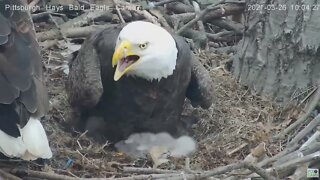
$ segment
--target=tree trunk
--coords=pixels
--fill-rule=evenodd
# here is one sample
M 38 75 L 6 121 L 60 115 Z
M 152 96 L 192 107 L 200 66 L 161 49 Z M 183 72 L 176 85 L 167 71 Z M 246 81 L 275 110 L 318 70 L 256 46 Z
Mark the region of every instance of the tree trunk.
M 233 66 L 235 75 L 240 82 L 259 94 L 274 98 L 278 103 L 286 102 L 292 98 L 294 94 L 305 91 L 308 87 L 317 85 L 320 78 L 320 50 L 318 49 L 320 44 L 320 3 L 316 4 L 317 1 L 301 0 L 274 0 L 272 4 L 267 4 L 272 1 L 267 0 L 265 5 L 258 1 L 249 1 L 246 10 L 246 31 L 244 37 L 239 43 L 238 48 L 238 52 L 235 56 Z M 275 7 L 279 9 L 276 10 L 268 10 Z

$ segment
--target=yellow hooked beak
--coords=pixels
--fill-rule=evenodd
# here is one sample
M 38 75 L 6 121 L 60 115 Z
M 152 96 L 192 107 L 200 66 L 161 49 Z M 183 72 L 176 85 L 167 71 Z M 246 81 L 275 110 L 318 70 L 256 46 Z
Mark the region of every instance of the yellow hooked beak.
M 112 60 L 112 67 L 117 66 L 114 76 L 114 80 L 117 81 L 126 73 L 131 69 L 133 64 L 137 62 L 137 61 L 140 57 L 133 52 L 132 49 L 132 45 L 129 41 L 125 40 L 120 43 L 120 44 L 116 49 L 113 55 Z

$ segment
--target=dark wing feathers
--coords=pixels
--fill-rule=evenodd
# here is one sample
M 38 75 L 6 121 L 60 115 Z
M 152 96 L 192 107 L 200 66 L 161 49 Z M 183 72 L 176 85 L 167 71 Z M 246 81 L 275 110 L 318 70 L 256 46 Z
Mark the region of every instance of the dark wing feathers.
M 39 78 L 34 78 L 34 82 L 36 91 L 37 107 L 37 111 L 33 114 L 35 114 L 40 117 L 44 116 L 47 111 L 48 111 L 49 107 L 49 102 L 48 91 L 46 86 L 43 80 L 37 79 Z
M 32 81 L 30 88 L 29 88 L 25 91 L 21 92 L 20 96 L 19 101 L 23 103 L 26 108 L 29 112 L 34 113 L 37 111 L 38 105 L 37 101 L 34 101 L 34 99 L 37 99 L 37 94 L 36 87 L 34 81 Z
M 101 31 L 99 31 L 89 37 L 84 43 L 78 53 L 74 60 L 73 58 L 69 64 L 70 72 L 68 77 L 67 90 L 69 95 L 69 99 L 71 106 L 75 106 L 81 109 L 90 109 L 99 103 L 100 98 L 103 93 L 103 85 L 100 77 L 113 77 L 112 74 L 113 70 L 111 64 L 110 58 L 109 56 L 113 54 L 116 39 L 121 29 L 122 28 L 108 28 Z M 111 75 L 107 76 L 104 74 L 101 75 L 101 71 L 103 73 L 111 73 Z M 98 48 L 104 51 L 102 52 L 97 52 Z M 97 57 L 102 54 L 103 58 Z M 101 58 L 102 62 L 99 62 Z M 104 69 L 108 67 L 108 70 Z M 103 47 L 102 49 L 99 47 Z
M 1 13 L 0 18 L 0 22 L 2 23 L 0 27 L 0 45 L 1 45 L 7 42 L 8 40 L 8 35 L 10 34 L 11 30 L 8 22 L 7 21 L 7 20 Z M 1 2 L 0 4 L 1 6 Z
M 174 36 L 176 43 L 180 45 L 178 46 L 179 54 L 179 58 L 184 59 L 190 59 L 191 57 L 191 76 L 189 85 L 187 89 L 186 96 L 191 102 L 192 106 L 195 107 L 199 106 L 202 108 L 207 109 L 212 105 L 214 98 L 213 83 L 208 71 L 205 68 L 202 64 L 195 56 L 191 51 L 189 46 L 184 39 L 180 36 Z
M 192 63 L 191 78 L 189 86 L 187 90 L 186 96 L 191 102 L 192 106 L 196 107 L 199 106 L 202 108 L 207 109 L 211 106 L 214 100 L 214 95 L 213 82 L 209 74 L 209 73 L 198 59 L 192 54 Z
M 25 5 L 23 0 L 17 0 L 13 1 L 9 0 L 0 0 L 0 77 L 0 104 L 15 104 L 15 106 L 19 106 L 23 105 L 28 111 L 30 113 L 37 117 L 42 116 L 47 112 L 49 103 L 48 101 L 47 90 L 44 85 L 43 79 L 44 81 L 42 66 L 42 58 L 40 54 L 40 49 L 35 37 L 35 32 L 33 28 L 32 20 L 29 12 L 23 11 L 13 11 L 4 9 L 5 4 Z
M 0 52 L 2 56 L 0 60 L 0 70 L 3 76 L 9 81 L 11 85 L 20 90 L 24 91 L 28 89 L 30 87 L 32 78 L 32 70 L 31 61 L 26 59 L 32 59 L 32 57 L 29 52 L 24 52 L 27 51 L 27 49 L 32 52 L 32 50 L 27 47 L 26 48 L 23 41 L 22 43 L 20 38 L 19 40 L 19 37 L 15 37 L 12 41 L 10 37 L 10 42 L 9 42 L 2 47 Z M 9 43 L 13 43 L 11 44 L 9 46 Z M 14 33 L 11 35 L 14 36 Z
M 76 105 L 81 108 L 85 109 L 90 108 L 97 104 L 103 91 L 101 82 L 100 67 L 96 51 L 93 47 L 91 43 L 87 43 L 85 42 L 81 49 L 85 48 L 87 51 L 82 51 L 80 50 L 76 58 L 71 60 L 70 65 L 70 69 L 68 78 L 68 82 L 66 86 L 69 93 L 69 99 L 71 106 Z M 94 38 L 96 37 L 91 37 Z
M 11 104 L 15 98 L 16 99 L 19 95 L 19 93 L 20 93 L 18 89 L 12 86 L 2 74 L 1 72 L 0 75 L 0 103 L 7 104 Z

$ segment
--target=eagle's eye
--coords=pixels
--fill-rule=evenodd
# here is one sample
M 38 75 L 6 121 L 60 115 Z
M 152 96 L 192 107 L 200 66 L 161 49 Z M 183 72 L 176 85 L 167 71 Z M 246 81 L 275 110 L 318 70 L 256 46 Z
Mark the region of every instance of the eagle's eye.
M 146 42 L 147 43 L 139 44 L 139 48 L 142 49 L 148 48 L 147 47 L 148 43 Z

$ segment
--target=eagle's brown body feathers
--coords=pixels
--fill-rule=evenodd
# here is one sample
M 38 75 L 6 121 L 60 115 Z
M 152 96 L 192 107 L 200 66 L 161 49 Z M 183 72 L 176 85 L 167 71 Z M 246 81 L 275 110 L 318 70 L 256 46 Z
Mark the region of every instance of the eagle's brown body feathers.
M 94 132 L 94 135 L 104 135 L 108 140 L 117 141 L 127 137 L 134 132 L 161 132 L 166 131 L 175 136 L 180 135 L 184 132 L 184 124 L 180 121 L 180 117 L 187 91 L 191 94 L 198 93 L 199 89 L 194 82 L 192 88 L 190 85 L 193 56 L 188 45 L 182 37 L 173 36 L 176 42 L 178 51 L 178 56 L 175 70 L 172 75 L 159 81 L 153 80 L 152 82 L 138 77 L 125 76 L 118 81 L 113 81 L 114 70 L 111 59 L 114 52 L 118 35 L 123 26 L 106 29 L 91 36 L 84 44 L 76 57 L 70 64 L 70 72 L 67 85 L 70 103 L 73 111 L 73 121 L 81 128 L 86 128 Z M 206 108 L 212 104 L 212 98 L 203 98 L 201 101 L 201 96 L 197 96 L 198 99 L 197 104 Z M 104 120 L 100 120 L 102 116 Z

